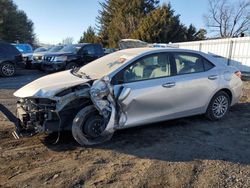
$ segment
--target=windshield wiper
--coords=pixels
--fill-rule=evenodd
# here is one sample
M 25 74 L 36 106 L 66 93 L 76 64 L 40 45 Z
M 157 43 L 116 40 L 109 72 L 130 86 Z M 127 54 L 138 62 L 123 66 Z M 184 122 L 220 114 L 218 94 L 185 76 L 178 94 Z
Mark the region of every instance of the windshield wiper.
M 85 78 L 90 79 L 91 79 L 90 76 L 83 72 L 80 72 L 80 75 Z
M 79 72 L 80 67 L 76 67 L 72 69 L 71 72 L 72 74 L 78 77 L 82 78 L 91 79 L 91 77 L 85 73 L 83 72 Z

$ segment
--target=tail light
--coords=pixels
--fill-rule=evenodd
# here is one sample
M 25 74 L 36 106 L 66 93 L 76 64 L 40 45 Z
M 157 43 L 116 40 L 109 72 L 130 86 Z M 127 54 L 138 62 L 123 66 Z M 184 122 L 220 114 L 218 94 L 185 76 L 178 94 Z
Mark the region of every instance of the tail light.
M 238 77 L 241 78 L 242 75 L 240 71 L 236 71 L 234 74 Z

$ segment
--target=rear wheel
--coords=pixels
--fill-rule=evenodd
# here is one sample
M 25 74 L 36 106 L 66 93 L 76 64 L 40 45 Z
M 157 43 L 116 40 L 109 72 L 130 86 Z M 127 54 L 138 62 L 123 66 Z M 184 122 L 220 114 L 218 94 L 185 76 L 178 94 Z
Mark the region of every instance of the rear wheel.
M 81 145 L 92 145 L 102 143 L 106 141 L 111 139 L 113 133 L 107 132 L 105 133 L 104 131 L 107 125 L 104 119 L 98 112 L 96 108 L 92 105 L 84 108 L 80 111 L 78 113 L 74 119 L 73 122 L 72 128 L 72 132 L 73 136 L 77 142 Z
M 9 62 L 5 62 L 1 64 L 0 65 L 0 75 L 5 77 L 9 77 L 14 75 L 16 71 L 15 65 L 13 63 Z
M 206 115 L 210 120 L 218 120 L 224 117 L 227 113 L 229 109 L 230 105 L 230 99 L 227 93 L 223 91 L 221 91 L 216 94 L 215 95 L 210 102 L 210 103 L 207 110 Z

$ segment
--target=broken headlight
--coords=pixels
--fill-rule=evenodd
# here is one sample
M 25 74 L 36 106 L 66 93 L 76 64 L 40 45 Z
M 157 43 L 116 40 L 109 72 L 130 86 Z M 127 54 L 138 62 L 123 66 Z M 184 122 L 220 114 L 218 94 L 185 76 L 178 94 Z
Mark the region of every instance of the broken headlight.
M 106 95 L 107 97 L 109 93 L 109 89 L 105 82 L 101 81 L 97 82 L 99 83 L 96 83 L 95 87 L 91 88 L 91 89 L 90 93 L 92 97 L 98 100 L 103 99 Z

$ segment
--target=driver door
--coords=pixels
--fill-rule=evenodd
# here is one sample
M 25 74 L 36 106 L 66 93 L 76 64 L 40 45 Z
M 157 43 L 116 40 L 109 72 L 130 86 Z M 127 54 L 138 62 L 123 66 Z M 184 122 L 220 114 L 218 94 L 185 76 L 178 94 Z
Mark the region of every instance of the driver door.
M 122 86 L 122 91 L 118 98 L 118 102 L 120 105 L 120 109 L 122 112 L 119 118 L 119 125 L 123 127 L 128 127 L 148 123 L 159 121 L 167 119 L 168 114 L 170 114 L 173 109 L 178 98 L 175 97 L 175 91 L 173 78 L 171 76 L 173 72 L 173 69 L 171 65 L 170 56 L 168 53 L 159 53 L 146 56 L 132 63 L 119 73 L 115 79 L 118 81 L 114 88 L 115 91 L 119 90 Z

